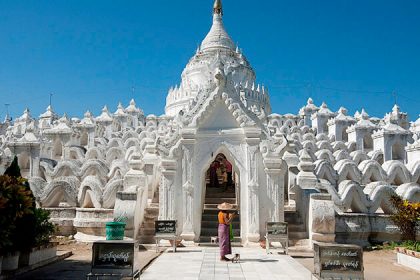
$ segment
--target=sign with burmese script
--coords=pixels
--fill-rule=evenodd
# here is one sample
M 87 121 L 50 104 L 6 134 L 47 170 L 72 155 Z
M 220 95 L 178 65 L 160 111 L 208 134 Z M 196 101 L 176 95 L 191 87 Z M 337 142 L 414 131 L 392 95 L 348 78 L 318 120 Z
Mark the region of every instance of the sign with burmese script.
M 155 234 L 158 235 L 175 236 L 176 234 L 176 221 L 174 220 L 162 220 L 158 221 L 155 221 Z
M 288 223 L 286 222 L 266 222 L 266 250 L 267 254 L 270 254 L 270 247 L 272 242 L 280 242 L 285 254 L 288 254 Z
M 125 275 L 129 275 L 133 274 L 135 264 L 135 260 L 136 244 L 134 241 L 116 240 L 107 240 L 103 241 L 97 241 L 93 243 L 92 262 L 92 273 L 119 273 Z
M 267 232 L 267 236 L 273 238 L 271 237 L 283 238 L 281 237 L 287 238 L 288 232 L 288 224 L 285 222 L 267 222 L 266 226 Z
M 314 255 L 315 267 L 315 274 L 322 279 L 331 277 L 333 278 L 338 275 L 344 279 L 364 279 L 363 256 L 363 251 L 361 247 L 356 245 L 326 244 L 322 243 L 314 243 L 315 257 Z

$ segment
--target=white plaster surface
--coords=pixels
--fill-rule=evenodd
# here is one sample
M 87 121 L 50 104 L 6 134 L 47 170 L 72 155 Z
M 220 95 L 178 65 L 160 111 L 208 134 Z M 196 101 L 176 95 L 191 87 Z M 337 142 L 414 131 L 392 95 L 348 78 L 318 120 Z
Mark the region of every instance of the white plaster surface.
M 161 256 L 141 275 L 141 279 L 147 280 L 158 279 L 200 279 L 204 280 L 211 279 L 217 280 L 230 279 L 251 279 L 269 279 L 271 280 L 280 279 L 284 280 L 289 279 L 311 279 L 311 272 L 288 255 L 267 255 L 263 249 L 257 248 L 233 248 L 233 253 L 239 253 L 241 256 L 241 263 L 221 262 L 219 259 L 219 248 L 211 248 L 186 247 L 188 248 L 182 248 L 175 254 L 171 252 L 165 253 Z
M 55 257 L 57 252 L 57 247 L 53 246 L 55 247 L 44 248 L 35 250 L 29 254 L 29 264 L 30 266 L 47 260 Z
M 398 264 L 400 264 L 415 270 L 420 272 L 420 259 L 400 253 L 397 253 L 397 258 Z
M 59 117 L 50 106 L 39 118 L 32 117 L 28 108 L 18 117 L 0 122 L 0 175 L 17 155 L 23 177 L 28 178 L 38 206 L 54 209 L 51 220 L 59 226 L 61 234 L 83 233 L 103 236 L 105 223 L 121 216 L 127 219 L 126 235 L 136 239 L 147 208 L 159 207 L 159 219 L 177 219 L 179 231 L 184 239 L 198 241 L 201 233 L 201 215 L 205 198 L 205 173 L 218 153 L 223 153 L 232 164 L 237 177 L 237 196 L 241 214 L 241 243 L 257 242 L 265 235 L 265 221 L 284 221 L 285 203 L 296 206 L 295 225 L 301 230 L 295 234 L 303 238 L 308 235 L 309 195 L 318 192 L 330 194 L 337 217 L 350 213 L 367 215 L 371 218 L 345 224 L 337 222 L 342 239 L 350 240 L 352 232 L 362 232 L 363 242 L 376 236 L 387 237 L 392 223 L 386 218 L 379 225 L 369 221 L 393 212 L 388 198 L 392 193 L 411 201 L 420 201 L 420 118 L 410 125 L 408 116 L 396 106 L 382 118 L 370 117 L 364 109 L 350 116 L 344 107 L 335 112 L 324 103 L 318 108 L 310 97 L 298 114 L 272 114 L 268 89 L 256 83 L 256 74 L 242 51 L 229 36 L 223 24 L 223 18 L 230 14 L 219 9 L 214 10 L 210 31 L 182 72 L 180 84 L 170 89 L 166 100 L 165 115 L 145 115 L 132 99 L 126 109 L 119 103 L 116 112 L 105 106 L 98 117 L 87 111 L 82 119 Z M 325 229 L 316 228 L 314 233 L 321 233 L 331 241 L 334 237 L 332 222 L 315 224 L 324 227 L 329 224 L 328 236 Z M 315 217 L 322 221 L 323 213 L 319 211 L 320 215 Z M 334 217 L 331 209 L 329 217 Z

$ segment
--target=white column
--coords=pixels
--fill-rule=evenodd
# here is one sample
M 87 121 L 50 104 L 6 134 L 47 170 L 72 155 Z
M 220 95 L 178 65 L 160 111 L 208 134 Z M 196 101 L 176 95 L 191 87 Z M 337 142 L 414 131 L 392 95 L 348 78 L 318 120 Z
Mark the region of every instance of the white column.
M 259 150 L 259 146 L 254 143 L 248 141 L 247 154 L 248 178 L 248 210 L 247 214 L 248 226 L 248 231 L 247 236 L 248 242 L 259 242 L 260 238 L 259 225 L 259 195 L 260 187 L 258 181 L 258 169 L 257 171 L 258 162 L 257 151 Z
M 267 221 L 276 222 L 284 222 L 284 186 L 283 177 L 281 176 L 282 170 L 278 169 L 267 169 L 266 167 L 265 171 L 267 175 L 267 196 L 272 203 L 272 207 L 269 208 L 269 216 Z
M 35 145 L 30 147 L 30 176 L 33 177 L 37 177 L 39 176 L 40 162 L 40 146 L 39 144 L 35 144 Z
M 194 140 L 183 140 L 184 146 L 183 145 L 182 172 L 183 206 L 183 228 L 181 236 L 185 240 L 189 241 L 193 241 L 195 237 L 193 226 L 194 213 L 193 208 L 194 187 L 192 184 L 193 180 L 192 175 L 193 165 Z
M 160 187 L 160 192 L 159 215 L 159 220 L 175 220 L 175 188 L 174 186 L 176 170 L 175 171 L 176 161 L 172 160 L 162 160 L 162 177 Z

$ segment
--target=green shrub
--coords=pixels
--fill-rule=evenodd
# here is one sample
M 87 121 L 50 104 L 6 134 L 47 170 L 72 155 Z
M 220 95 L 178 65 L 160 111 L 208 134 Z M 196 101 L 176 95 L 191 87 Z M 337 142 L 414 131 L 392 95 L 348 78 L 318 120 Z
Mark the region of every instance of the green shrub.
M 0 252 L 13 250 L 14 245 L 12 241 L 14 232 L 16 228 L 16 221 L 26 215 L 33 214 L 33 197 L 30 190 L 27 189 L 26 180 L 22 178 L 10 177 L 12 176 L 4 175 L 0 177 Z
M 401 245 L 403 246 L 401 247 L 404 247 L 408 249 L 413 251 L 420 252 L 420 242 L 414 241 L 407 241 Z
M 50 217 L 50 212 L 46 210 L 40 208 L 36 208 L 35 211 L 35 221 L 36 219 L 35 228 L 35 244 L 36 246 L 40 246 L 48 243 L 50 240 L 51 235 L 55 233 L 56 229 L 54 224 L 49 221 Z
M 417 227 L 420 222 L 420 203 L 411 203 L 405 200 L 396 195 L 392 195 L 390 200 L 396 211 L 392 216 L 391 214 L 391 220 L 398 226 L 401 231 L 402 235 L 402 240 L 406 241 L 407 240 L 411 240 L 416 241 L 416 235 Z
M 49 212 L 45 210 L 36 208 L 35 203 L 35 199 L 29 185 L 28 181 L 21 177 L 17 157 L 15 157 L 13 162 L 6 170 L 5 175 L 0 176 L 0 254 L 12 251 L 28 251 L 33 247 L 42 245 L 49 242 L 50 236 L 55 232 L 55 227 L 49 220 Z

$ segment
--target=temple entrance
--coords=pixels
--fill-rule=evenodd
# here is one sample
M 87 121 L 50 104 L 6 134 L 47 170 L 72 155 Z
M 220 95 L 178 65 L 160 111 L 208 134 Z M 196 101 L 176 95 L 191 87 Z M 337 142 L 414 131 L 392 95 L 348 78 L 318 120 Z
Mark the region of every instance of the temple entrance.
M 205 194 L 201 226 L 201 230 L 200 243 L 210 243 L 214 238 L 218 236 L 218 220 L 217 216 L 218 212 L 217 206 L 222 203 L 226 202 L 234 205 L 236 209 L 240 210 L 239 185 L 239 174 L 234 165 L 230 162 L 229 162 L 224 154 L 218 154 L 207 170 L 205 176 Z M 240 242 L 240 215 L 237 215 L 232 224 L 233 242 Z

